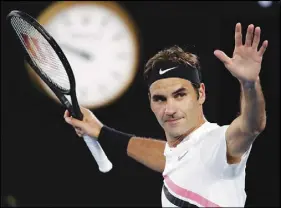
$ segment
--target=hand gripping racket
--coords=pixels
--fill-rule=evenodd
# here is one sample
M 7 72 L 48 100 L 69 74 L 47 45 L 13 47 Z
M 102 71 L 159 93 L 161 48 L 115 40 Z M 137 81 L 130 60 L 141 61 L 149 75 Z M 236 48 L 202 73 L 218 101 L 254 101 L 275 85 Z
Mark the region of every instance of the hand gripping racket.
M 52 36 L 31 16 L 21 11 L 14 10 L 7 15 L 7 19 L 16 33 L 18 38 L 23 46 L 27 61 L 33 69 L 54 93 L 63 105 L 71 114 L 75 118 L 81 120 L 83 119 L 83 114 L 81 113 L 76 94 L 75 83 L 75 78 L 69 62 L 61 49 Z M 112 168 L 112 164 L 107 157 L 105 153 L 97 140 L 86 135 L 83 137 L 98 165 L 101 172 L 109 172 Z M 67 99 L 66 95 L 70 96 L 71 101 Z

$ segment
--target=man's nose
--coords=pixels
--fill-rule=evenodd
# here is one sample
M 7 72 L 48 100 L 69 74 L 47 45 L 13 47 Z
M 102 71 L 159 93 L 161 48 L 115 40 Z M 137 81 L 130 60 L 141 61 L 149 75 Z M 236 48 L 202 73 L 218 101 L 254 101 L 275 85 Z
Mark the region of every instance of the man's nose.
M 176 112 L 176 110 L 174 102 L 171 100 L 167 100 L 166 106 L 164 107 L 166 107 L 165 110 L 165 114 L 171 116 L 175 114 Z

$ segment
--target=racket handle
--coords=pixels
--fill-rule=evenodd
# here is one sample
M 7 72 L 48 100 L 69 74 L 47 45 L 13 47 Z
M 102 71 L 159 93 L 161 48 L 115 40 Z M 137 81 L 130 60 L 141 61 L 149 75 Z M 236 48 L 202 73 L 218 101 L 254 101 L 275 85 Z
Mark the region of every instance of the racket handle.
M 112 168 L 113 165 L 112 164 L 106 155 L 104 151 L 98 141 L 91 137 L 87 135 L 84 135 L 83 138 L 88 147 L 96 161 L 99 167 L 99 170 L 104 173 L 109 172 Z

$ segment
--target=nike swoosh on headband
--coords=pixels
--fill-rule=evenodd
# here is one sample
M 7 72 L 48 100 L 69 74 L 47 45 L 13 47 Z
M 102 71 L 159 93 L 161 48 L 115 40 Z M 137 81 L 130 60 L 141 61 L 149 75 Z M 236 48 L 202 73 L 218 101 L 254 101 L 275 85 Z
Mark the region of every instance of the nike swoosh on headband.
M 160 76 L 161 75 L 169 71 L 178 67 L 179 66 L 174 66 L 176 67 L 167 68 L 169 69 L 162 70 L 162 67 L 159 71 Z

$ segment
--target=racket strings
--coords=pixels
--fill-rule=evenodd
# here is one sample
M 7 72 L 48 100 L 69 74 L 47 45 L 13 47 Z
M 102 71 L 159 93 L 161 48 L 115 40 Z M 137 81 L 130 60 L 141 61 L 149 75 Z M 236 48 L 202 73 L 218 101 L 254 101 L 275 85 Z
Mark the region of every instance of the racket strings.
M 11 19 L 11 23 L 16 32 L 25 48 L 32 60 L 38 67 L 43 75 L 54 85 L 60 89 L 64 91 L 70 91 L 70 86 L 69 79 L 65 69 L 60 59 L 54 50 L 45 38 L 40 32 L 27 22 L 22 19 L 18 17 L 14 17 Z

